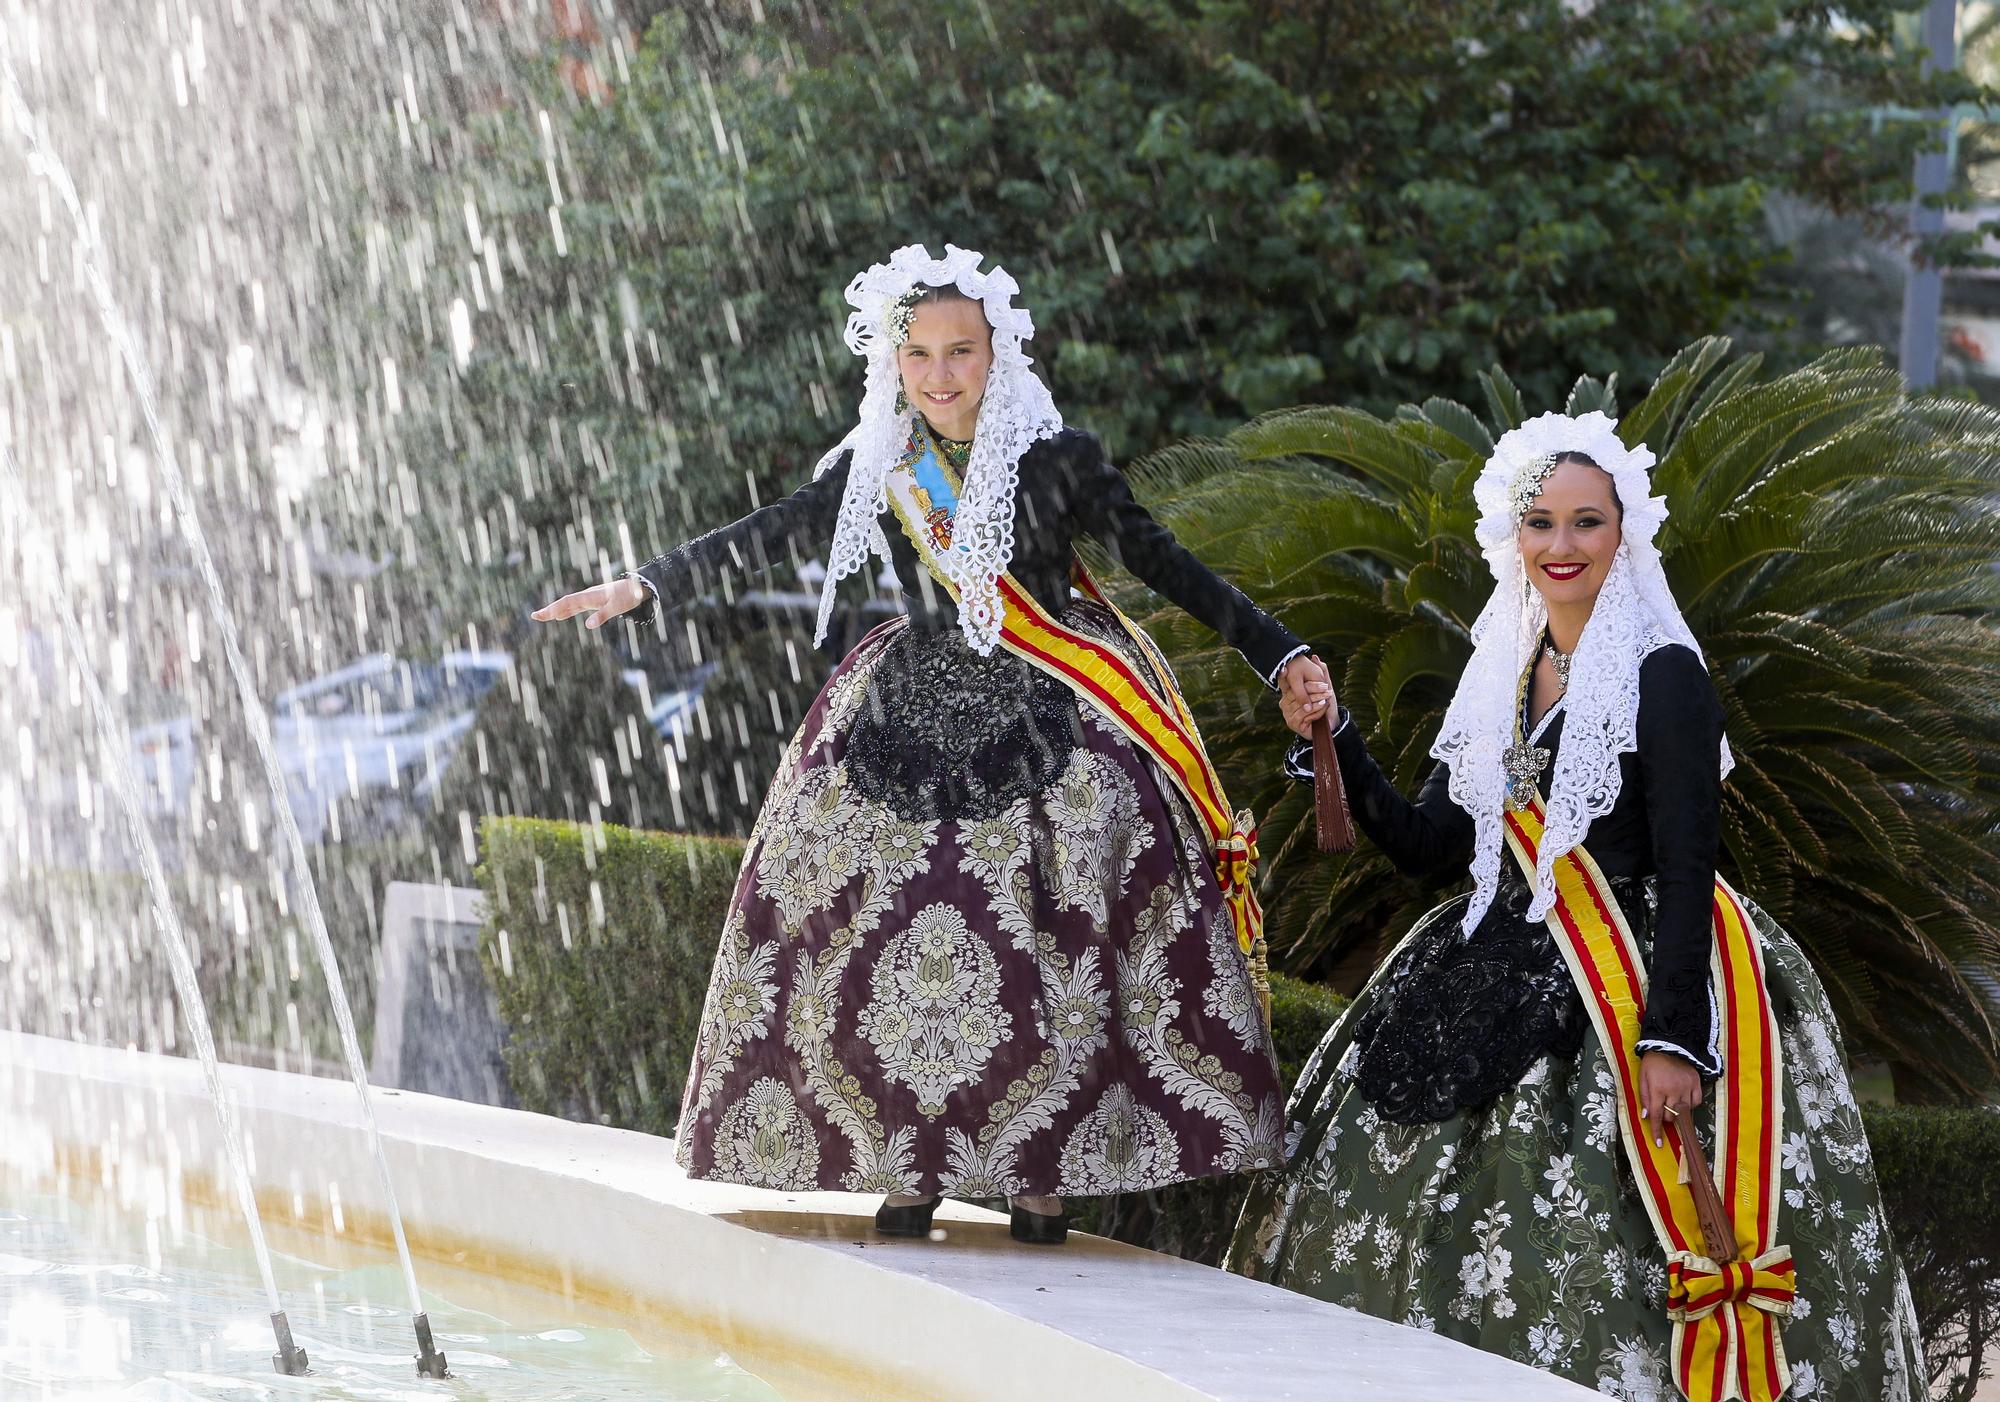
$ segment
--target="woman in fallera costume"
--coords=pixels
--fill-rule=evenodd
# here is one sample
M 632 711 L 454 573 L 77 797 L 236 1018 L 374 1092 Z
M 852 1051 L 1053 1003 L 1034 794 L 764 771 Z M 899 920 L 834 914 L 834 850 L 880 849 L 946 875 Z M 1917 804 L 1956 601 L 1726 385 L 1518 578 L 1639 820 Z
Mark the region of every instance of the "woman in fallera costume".
M 1547 414 L 1503 436 L 1477 482 L 1478 538 L 1498 582 L 1432 754 L 1438 762 L 1414 803 L 1392 788 L 1320 677 L 1283 701 L 1287 723 L 1303 736 L 1322 714 L 1337 723 L 1337 760 L 1358 825 L 1408 874 L 1470 869 L 1472 887 L 1419 920 L 1320 1045 L 1291 1097 L 1285 1169 L 1254 1184 L 1230 1257 L 1237 1271 L 1519 1359 L 1625 1399 L 1921 1399 L 1925 1375 L 1913 1310 L 1888 1234 L 1836 1027 L 1819 982 L 1793 939 L 1716 876 L 1722 782 L 1730 765 L 1720 706 L 1698 647 L 1670 594 L 1654 541 L 1667 507 L 1650 493 L 1651 452 L 1624 446 L 1609 418 Z M 1685 1173 L 1680 1136 L 1692 1125 L 1711 1159 L 1721 1202 L 1705 1223 Z M 1294 778 L 1312 779 L 1312 747 L 1301 739 L 1285 760 Z
M 1090 534 L 1155 590 L 1214 628 L 1271 684 L 1299 685 L 1309 668 L 1298 640 L 1189 555 L 1139 504 L 1092 436 L 1065 426 L 1021 347 L 1034 329 L 1009 275 L 954 247 L 940 260 L 911 245 L 853 280 L 846 342 L 868 365 L 858 424 L 795 494 L 650 562 L 633 577 L 570 594 L 535 616 L 605 619 L 687 599 L 723 568 L 832 545 L 818 628 L 824 638 L 837 582 L 876 554 L 894 563 L 909 613 L 870 632 L 838 666 L 795 735 L 761 810 L 725 923 L 679 1122 L 677 1157 L 691 1175 L 773 1188 L 884 1192 L 876 1225 L 887 1234 L 927 1234 L 938 1195 L 1011 1198 L 1017 1239 L 1062 1241 L 1065 1197 L 1131 1191 L 1276 1163 L 1282 1098 L 1248 959 L 1262 921 L 1249 887 L 1252 834 L 1223 798 L 1159 653 L 1100 596 L 1074 557 L 1076 538 Z

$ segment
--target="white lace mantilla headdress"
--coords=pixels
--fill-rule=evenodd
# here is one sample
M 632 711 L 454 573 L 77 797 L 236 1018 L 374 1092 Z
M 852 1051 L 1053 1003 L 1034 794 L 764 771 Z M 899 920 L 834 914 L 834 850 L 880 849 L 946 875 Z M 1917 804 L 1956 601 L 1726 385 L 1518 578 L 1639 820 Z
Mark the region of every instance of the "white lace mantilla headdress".
M 1666 499 L 1651 495 L 1649 474 L 1656 458 L 1644 444 L 1626 448 L 1611 417 L 1595 411 L 1574 417 L 1548 412 L 1502 435 L 1476 482 L 1477 537 L 1497 585 L 1472 629 L 1473 652 L 1430 753 L 1450 767 L 1449 794 L 1475 821 L 1475 847 L 1469 871 L 1476 887 L 1462 928 L 1470 933 L 1494 900 L 1503 856 L 1502 814 L 1508 785 L 1502 756 L 1513 741 L 1520 680 L 1536 655 L 1547 619 L 1546 606 L 1530 582 L 1518 543 L 1518 526 L 1560 454 L 1582 453 L 1611 475 L 1622 510 L 1621 541 L 1570 664 L 1560 750 L 1547 793 L 1546 819 L 1529 919 L 1542 920 L 1554 903 L 1553 864 L 1581 842 L 1592 820 L 1611 811 L 1621 790 L 1620 755 L 1636 750 L 1640 666 L 1648 654 L 1672 642 L 1701 652 L 1669 589 L 1654 537 L 1667 517 Z M 1733 763 L 1725 740 L 1721 763 L 1725 776 Z
M 886 562 L 891 557 L 879 518 L 887 508 L 886 479 L 905 451 L 918 410 L 898 405 L 900 382 L 895 352 L 907 327 L 907 295 L 918 288 L 952 286 L 982 307 L 991 335 L 993 357 L 953 525 L 953 543 L 940 562 L 958 594 L 961 627 L 970 646 L 989 656 L 998 640 L 1004 612 L 996 581 L 1009 567 L 1014 548 L 1013 525 L 1019 459 L 1032 444 L 1062 430 L 1062 418 L 1022 347 L 1035 330 L 1028 310 L 1011 305 L 1019 285 L 1002 268 L 979 272 L 983 254 L 947 244 L 944 258 L 933 258 L 923 245 L 907 245 L 855 277 L 844 294 L 854 308 L 845 330 L 846 345 L 868 362 L 858 424 L 817 464 L 816 477 L 830 471 L 844 450 L 854 453 L 840 506 L 814 641 L 825 640 L 838 581 L 864 567 L 870 548 Z

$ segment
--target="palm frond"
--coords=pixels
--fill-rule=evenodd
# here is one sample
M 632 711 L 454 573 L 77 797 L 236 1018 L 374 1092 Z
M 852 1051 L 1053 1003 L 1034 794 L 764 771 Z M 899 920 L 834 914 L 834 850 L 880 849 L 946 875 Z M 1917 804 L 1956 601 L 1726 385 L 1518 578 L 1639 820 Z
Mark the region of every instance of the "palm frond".
M 1726 337 L 1710 337 L 1682 349 L 1665 365 L 1645 399 L 1620 420 L 1619 432 L 1628 447 L 1650 439 L 1655 440 L 1656 452 L 1665 451 L 1675 436 L 1681 414 L 1709 374 L 1726 358 L 1730 343 Z
M 1519 390 L 1503 369 L 1497 366 L 1480 373 L 1479 379 L 1486 397 L 1491 418 L 1500 431 L 1504 432 L 1520 425 L 1529 416 Z
M 1617 417 L 1617 376 L 1614 372 L 1603 381 L 1590 376 L 1581 376 L 1573 387 L 1564 407 L 1564 413 L 1575 416 L 1597 411 L 1613 418 Z
M 1471 410 L 1454 401 L 1433 397 L 1421 406 L 1421 416 L 1438 429 L 1449 434 L 1463 446 L 1463 458 L 1476 464 L 1481 462 L 1492 453 L 1494 442 L 1492 434 Z

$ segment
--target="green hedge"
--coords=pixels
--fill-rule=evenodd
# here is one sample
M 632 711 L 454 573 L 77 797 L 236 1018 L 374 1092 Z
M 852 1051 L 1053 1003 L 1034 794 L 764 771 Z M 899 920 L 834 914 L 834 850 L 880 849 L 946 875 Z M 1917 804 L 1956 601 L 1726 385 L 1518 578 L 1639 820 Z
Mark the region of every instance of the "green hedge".
M 741 841 L 529 819 L 487 819 L 482 823 L 476 880 L 488 903 L 479 951 L 509 1033 L 506 1060 L 515 1094 L 527 1109 L 660 1134 L 673 1132 L 720 926 L 742 855 Z
M 719 931 L 744 848 L 741 841 L 521 819 L 486 819 L 477 879 L 489 904 L 480 950 L 509 1032 L 507 1059 L 515 1091 L 529 1109 L 657 1133 L 672 1133 Z M 1971 1366 L 2000 1331 L 2000 1115 L 1983 1110 L 1869 1106 L 1865 1117 L 1891 1225 L 1908 1271 L 1940 1398 L 1968 1399 L 1977 1373 Z M 1226 1247 L 1244 1191 L 1242 1179 L 1218 1179 L 1076 1204 L 1078 1223 L 1089 1230 L 1199 1261 L 1217 1263 Z M 1344 1004 L 1338 994 L 1278 975 L 1273 980 L 1273 1031 L 1284 1084 L 1289 1086 Z

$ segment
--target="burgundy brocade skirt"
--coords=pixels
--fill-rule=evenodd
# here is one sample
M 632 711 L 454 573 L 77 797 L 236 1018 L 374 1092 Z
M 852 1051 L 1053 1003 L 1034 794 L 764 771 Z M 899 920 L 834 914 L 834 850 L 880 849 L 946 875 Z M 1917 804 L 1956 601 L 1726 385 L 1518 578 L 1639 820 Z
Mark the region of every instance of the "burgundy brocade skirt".
M 982 659 L 956 632 L 923 632 L 897 620 L 874 631 L 843 661 L 811 707 L 776 776 L 749 846 L 724 927 L 681 1114 L 676 1157 L 692 1176 L 780 1189 L 953 1194 L 1105 1194 L 1272 1166 L 1281 1161 L 1281 1098 L 1270 1045 L 1201 830 L 1181 795 L 1125 736 L 1053 679 L 1003 651 Z M 1132 653 L 1107 610 L 1077 601 L 1063 615 L 1068 625 Z

